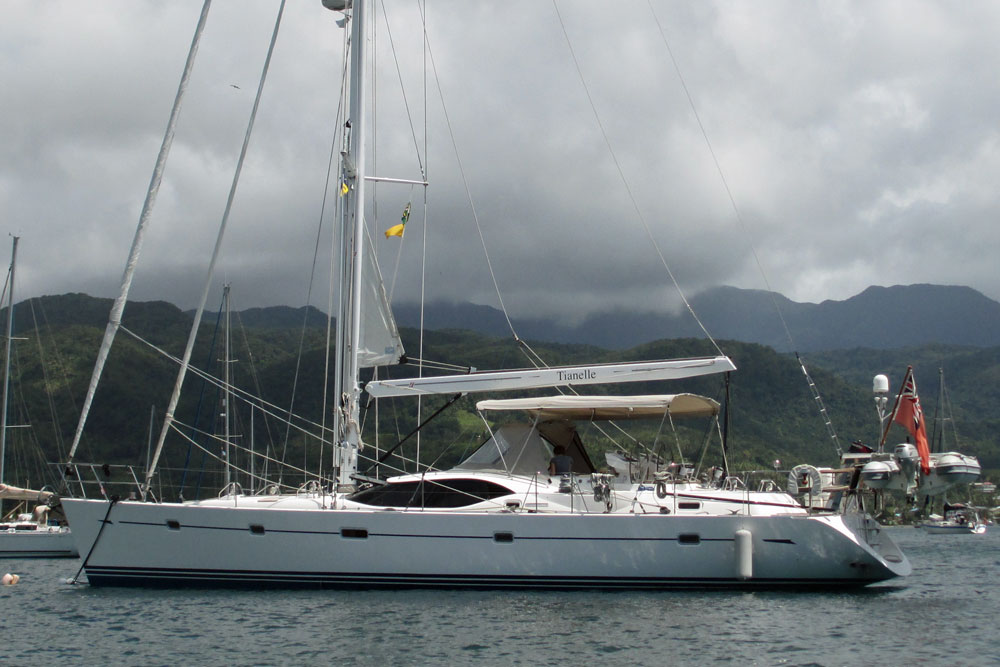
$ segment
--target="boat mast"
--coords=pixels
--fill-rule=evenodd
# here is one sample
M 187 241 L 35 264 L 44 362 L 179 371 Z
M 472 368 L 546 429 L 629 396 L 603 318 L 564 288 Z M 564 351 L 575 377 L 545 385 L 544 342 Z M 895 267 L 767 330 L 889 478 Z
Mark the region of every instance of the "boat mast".
M 231 450 L 230 441 L 231 437 L 230 428 L 231 377 L 230 372 L 231 355 L 230 344 L 230 326 L 231 322 L 230 299 L 230 284 L 226 283 L 224 287 L 223 299 L 225 311 L 225 319 L 223 385 L 223 427 L 225 447 L 225 488 L 227 493 L 231 492 L 230 486 L 231 482 Z
M 122 276 L 119 294 L 113 304 L 87 392 L 67 459 L 67 464 L 73 463 L 96 391 L 115 337 L 121 325 L 123 314 L 146 232 L 148 227 L 174 137 L 182 104 L 191 75 L 212 0 L 205 0 L 190 48 L 163 139 L 155 164 L 137 227 Z
M 342 155 L 342 179 L 346 187 L 341 249 L 341 306 L 338 325 L 336 394 L 338 402 L 334 417 L 334 433 L 337 438 L 336 479 L 338 486 L 350 485 L 357 466 L 357 457 L 361 444 L 359 413 L 360 386 L 358 377 L 361 318 L 362 263 L 364 256 L 364 237 L 366 154 L 366 119 L 364 108 L 366 89 L 366 47 L 365 0 L 354 0 L 351 9 L 351 49 L 349 103 L 349 114 L 347 122 L 346 149 Z
M 930 447 L 931 451 L 937 453 L 944 452 L 946 448 L 945 443 L 946 438 L 945 433 L 946 422 L 951 420 L 949 413 L 946 411 L 947 403 L 946 405 L 945 383 L 943 367 L 939 367 L 939 387 L 938 398 L 933 421 L 933 428 L 930 440 Z M 957 446 L 957 436 L 955 445 Z
M 3 378 L 2 401 L 2 408 L 0 416 L 0 483 L 5 479 L 5 471 L 4 467 L 6 444 L 6 437 L 8 416 L 10 359 L 11 360 L 14 299 L 14 285 L 17 245 L 20 238 L 14 235 L 12 249 L 11 262 L 9 271 L 8 308 L 6 328 L 6 352 Z
M 172 429 L 183 383 L 187 373 L 201 320 L 207 300 L 225 234 L 229 221 L 246 156 L 275 46 L 286 1 L 282 0 L 278 12 L 250 116 L 223 215 L 219 227 L 200 301 L 194 315 L 186 346 L 183 354 L 172 394 L 169 400 L 150 468 L 140 489 L 144 501 L 151 485 L 168 433 Z

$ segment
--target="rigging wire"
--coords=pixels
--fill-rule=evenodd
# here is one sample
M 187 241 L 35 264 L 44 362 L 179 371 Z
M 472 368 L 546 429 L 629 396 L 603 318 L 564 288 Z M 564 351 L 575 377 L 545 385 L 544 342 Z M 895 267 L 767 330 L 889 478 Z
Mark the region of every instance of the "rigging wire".
M 211 449 L 203 445 L 181 428 L 182 425 L 191 432 L 219 443 L 226 442 L 216 434 L 207 432 L 175 419 L 171 426 L 171 430 L 189 443 L 189 446 L 200 449 L 205 457 L 210 458 L 223 465 L 229 464 L 233 470 L 240 474 L 264 483 L 265 485 L 276 484 L 282 488 L 294 488 L 280 481 L 276 483 L 266 477 L 242 468 L 227 461 L 226 457 L 221 456 Z M 277 467 L 308 476 L 315 476 L 315 472 L 311 472 L 284 461 L 280 461 L 260 452 L 253 451 L 234 442 L 230 442 L 229 446 L 234 449 L 243 451 L 245 455 L 261 458 Z
M 210 365 L 215 354 L 215 347 L 222 324 L 223 306 L 220 304 L 207 353 L 206 368 Z M 186 451 L 179 484 L 179 493 L 182 497 L 187 484 L 187 480 L 193 449 L 189 446 Z M 193 423 L 197 425 L 201 420 L 202 408 L 204 404 L 207 387 L 207 383 L 203 382 L 201 386 L 195 410 Z M 205 461 L 203 456 L 196 484 L 196 496 L 200 485 Z
M 498 300 L 498 304 L 513 338 L 530 362 L 536 367 L 548 367 L 548 365 L 535 350 L 522 339 L 516 330 L 505 304 L 490 254 L 488 250 L 481 222 L 471 190 L 446 103 L 443 87 L 437 70 L 427 29 L 426 10 L 426 2 L 417 2 L 423 28 L 424 56 L 424 117 L 425 129 L 424 133 L 425 147 L 424 154 L 428 154 L 426 146 L 427 136 L 427 103 L 428 99 L 426 73 L 432 71 L 452 148 L 479 238 L 492 284 Z M 425 187 L 424 201 L 425 221 L 427 216 L 427 196 Z M 421 305 L 421 323 L 423 320 L 423 305 Z
M 242 336 L 245 350 L 247 351 L 249 373 L 254 390 L 257 396 L 263 396 L 263 390 L 261 385 L 260 378 L 254 359 L 246 329 L 243 323 L 240 312 L 236 311 L 237 320 Z M 265 413 L 264 416 L 264 426 L 267 445 L 268 450 L 274 450 L 273 443 L 274 444 L 269 422 Z M 251 421 L 252 419 L 253 411 L 258 405 L 251 403 Z M 288 414 L 294 413 L 290 408 Z
M 765 271 L 745 221 L 738 207 L 721 164 L 715 151 L 680 68 L 671 48 L 664 29 L 652 6 L 651 1 L 646 0 L 660 36 L 680 83 L 722 184 L 735 217 L 750 241 L 752 255 L 761 274 L 782 325 L 790 343 L 792 343 L 790 331 L 775 298 Z
M 204 456 L 212 459 L 221 464 L 225 464 L 225 458 L 221 456 L 195 439 L 189 433 L 199 435 L 206 439 L 221 443 L 225 442 L 218 436 L 176 419 L 170 428 L 183 439 L 189 441 L 190 446 L 201 450 Z M 266 462 L 289 471 L 294 474 L 300 474 L 310 477 L 317 477 L 315 472 L 294 465 L 285 461 L 276 459 L 264 453 L 253 451 L 234 442 L 230 446 L 244 452 L 246 455 L 262 459 Z M 282 488 L 296 488 L 296 486 L 274 481 L 261 474 L 254 473 L 234 465 L 233 469 L 237 472 L 262 482 L 268 485 L 274 484 Z M 364 459 L 371 463 L 386 467 L 397 473 L 406 474 L 406 470 L 384 461 L 380 461 L 366 455 L 359 455 L 359 460 Z M 413 459 L 406 457 L 397 452 L 393 452 L 393 456 L 405 463 L 418 463 Z M 428 466 L 427 470 L 432 470 L 434 466 Z
M 311 428 L 321 429 L 321 425 L 298 415 L 286 413 L 284 408 L 268 402 L 263 397 L 253 395 L 244 389 L 236 386 L 226 386 L 222 380 L 201 369 L 192 366 L 188 369 L 191 374 L 202 379 L 220 389 L 227 390 L 237 399 L 254 406 L 266 415 L 283 422 L 292 419 Z M 120 330 L 175 364 L 180 364 L 181 360 L 132 331 L 123 325 Z M 319 437 L 302 426 L 294 426 L 301 432 L 312 437 Z
M 10 480 L 16 477 L 10 473 L 11 469 L 20 471 L 23 486 L 30 488 L 36 484 L 31 481 L 33 473 L 39 486 L 49 485 L 51 479 L 45 463 L 46 457 L 34 428 L 28 403 L 24 393 L 24 367 L 19 346 L 13 344 L 11 348 L 10 397 L 10 410 L 15 423 L 7 425 L 7 429 L 15 433 L 20 432 L 24 434 L 23 438 L 10 437 L 8 443 L 7 456 L 14 459 L 7 468 L 6 479 Z
M 647 0 L 647 4 L 685 95 L 722 184 L 735 217 L 749 242 L 752 255 L 763 280 L 768 294 L 792 350 L 796 347 L 786 320 L 780 307 L 754 243 L 747 224 L 740 211 L 721 165 L 679 66 L 671 48 L 664 29 L 652 5 L 651 0 Z M 842 452 L 839 440 L 818 390 L 808 371 L 805 363 L 797 352 L 794 353 L 809 386 L 827 430 L 839 456 Z
M 173 140 L 182 104 L 211 5 L 211 0 L 205 0 L 189 51 L 181 79 L 158 155 L 122 277 L 119 296 L 114 301 L 88 389 L 72 443 L 68 454 L 67 463 L 72 462 L 78 448 L 96 390 L 114 339 L 119 328 L 146 231 L 160 186 Z
M 382 14 L 385 25 L 393 60 L 395 67 L 412 139 L 414 144 L 415 154 L 417 158 L 422 180 L 426 182 L 427 180 L 425 168 L 421 155 L 419 141 L 414 126 L 411 112 L 397 53 L 384 1 L 385 0 L 381 0 Z M 422 21 L 424 34 L 426 34 L 426 20 L 422 15 Z M 424 136 L 426 137 L 426 122 L 425 120 Z M 426 120 L 426 112 L 424 116 Z
M 316 234 L 305 303 L 306 307 L 301 327 L 291 394 L 288 411 L 289 415 L 293 413 L 295 404 L 310 310 L 312 302 L 312 294 L 316 276 L 316 271 L 330 185 L 333 173 L 340 133 L 335 131 L 331 144 L 324 189 L 316 229 Z M 321 423 L 325 426 L 327 381 L 323 382 L 323 399 L 321 403 Z M 287 454 L 290 432 L 286 427 L 283 444 L 283 458 Z M 343 94 L 339 99 L 337 111 L 335 118 L 339 120 L 333 127 L 339 127 L 339 122 L 342 112 Z M 322 476 L 323 451 L 322 446 L 319 455 L 320 465 L 317 475 Z M 346 80 L 346 74 L 342 69 L 341 84 L 342 91 Z M 343 65 L 346 69 L 347 61 L 345 57 Z
M 60 426 L 59 412 L 57 408 L 51 388 L 55 384 L 50 381 L 46 356 L 42 342 L 42 330 L 39 326 L 34 303 L 40 299 L 29 299 L 27 302 L 30 310 L 35 332 L 35 337 L 40 366 L 50 417 L 52 422 L 53 440 L 57 449 L 58 461 L 65 460 L 64 451 L 65 443 Z M 68 391 L 72 403 L 72 392 Z M 70 387 L 67 382 L 67 389 Z
M 490 255 L 487 248 L 481 222 L 475 204 L 463 162 L 458 148 L 458 144 L 445 101 L 444 94 L 429 39 L 426 35 L 426 26 L 425 29 L 425 40 L 426 56 L 431 66 L 444 116 L 445 123 L 454 153 L 462 182 L 480 240 L 486 263 L 502 313 L 515 340 L 520 340 L 512 322 L 504 302 Z M 426 23 L 424 16 L 425 7 L 421 7 L 421 16 L 425 27 Z
M 214 275 L 215 268 L 227 227 L 258 110 L 285 6 L 285 0 L 281 0 L 250 117 L 222 219 L 219 228 L 198 308 L 193 319 L 192 327 L 185 350 L 181 367 L 166 412 L 157 445 L 143 487 L 143 497 L 148 490 L 166 439 L 169 425 L 173 418 L 201 319 Z
M 720 355 L 724 356 L 721 349 L 697 315 L 684 294 L 653 234 L 648 222 L 641 210 L 615 151 L 599 114 L 583 73 L 558 6 L 557 0 L 552 0 L 554 9 L 573 63 L 582 85 L 589 105 L 597 124 L 605 144 L 617 171 L 619 178 L 626 191 L 637 218 L 644 229 L 647 237 L 683 303 L 699 327 Z

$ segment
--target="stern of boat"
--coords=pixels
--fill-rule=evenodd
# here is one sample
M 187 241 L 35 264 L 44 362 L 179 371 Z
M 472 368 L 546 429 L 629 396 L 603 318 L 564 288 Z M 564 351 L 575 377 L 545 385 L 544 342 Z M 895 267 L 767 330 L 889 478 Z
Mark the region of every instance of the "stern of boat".
M 883 570 L 885 575 L 877 578 L 886 579 L 910 575 L 912 571 L 912 566 L 908 559 L 883 526 L 868 514 L 854 513 L 849 512 L 828 517 L 817 517 L 827 521 L 836 529 L 855 541 L 860 548 L 869 555 L 870 559 L 862 559 L 851 565 L 864 569 Z

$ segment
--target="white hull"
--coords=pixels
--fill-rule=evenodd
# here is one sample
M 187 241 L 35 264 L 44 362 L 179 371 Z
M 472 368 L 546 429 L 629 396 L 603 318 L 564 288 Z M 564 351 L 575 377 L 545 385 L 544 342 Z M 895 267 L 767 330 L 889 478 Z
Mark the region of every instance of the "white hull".
M 373 587 L 664 588 L 688 587 L 861 585 L 909 574 L 910 564 L 873 519 L 860 516 L 677 516 L 662 514 L 614 514 L 393 510 L 292 509 L 119 502 L 110 508 L 106 501 L 67 499 L 63 501 L 91 585 L 178 586 L 200 585 Z
M 72 533 L 68 528 L 41 527 L 35 530 L 8 530 L 0 531 L 0 558 L 66 558 L 77 557 L 78 553 Z

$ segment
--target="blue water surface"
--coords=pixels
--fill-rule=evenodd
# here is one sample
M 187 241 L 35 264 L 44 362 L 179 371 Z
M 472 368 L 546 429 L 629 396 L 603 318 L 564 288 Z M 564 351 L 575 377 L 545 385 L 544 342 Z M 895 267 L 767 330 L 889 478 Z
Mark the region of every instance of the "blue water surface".
M 996 665 L 1000 659 L 1000 641 L 996 637 L 996 619 L 1000 617 L 1000 527 L 993 526 L 986 535 L 927 535 L 913 528 L 889 529 L 914 564 L 914 573 L 906 579 L 845 592 L 621 592 L 150 590 L 89 587 L 64 583 L 79 569 L 79 560 L 0 560 L 0 569 L 21 575 L 19 585 L 0 588 L 1 661 L 13 665 L 286 665 L 444 665 L 687 665 L 710 664 L 767 665 Z

